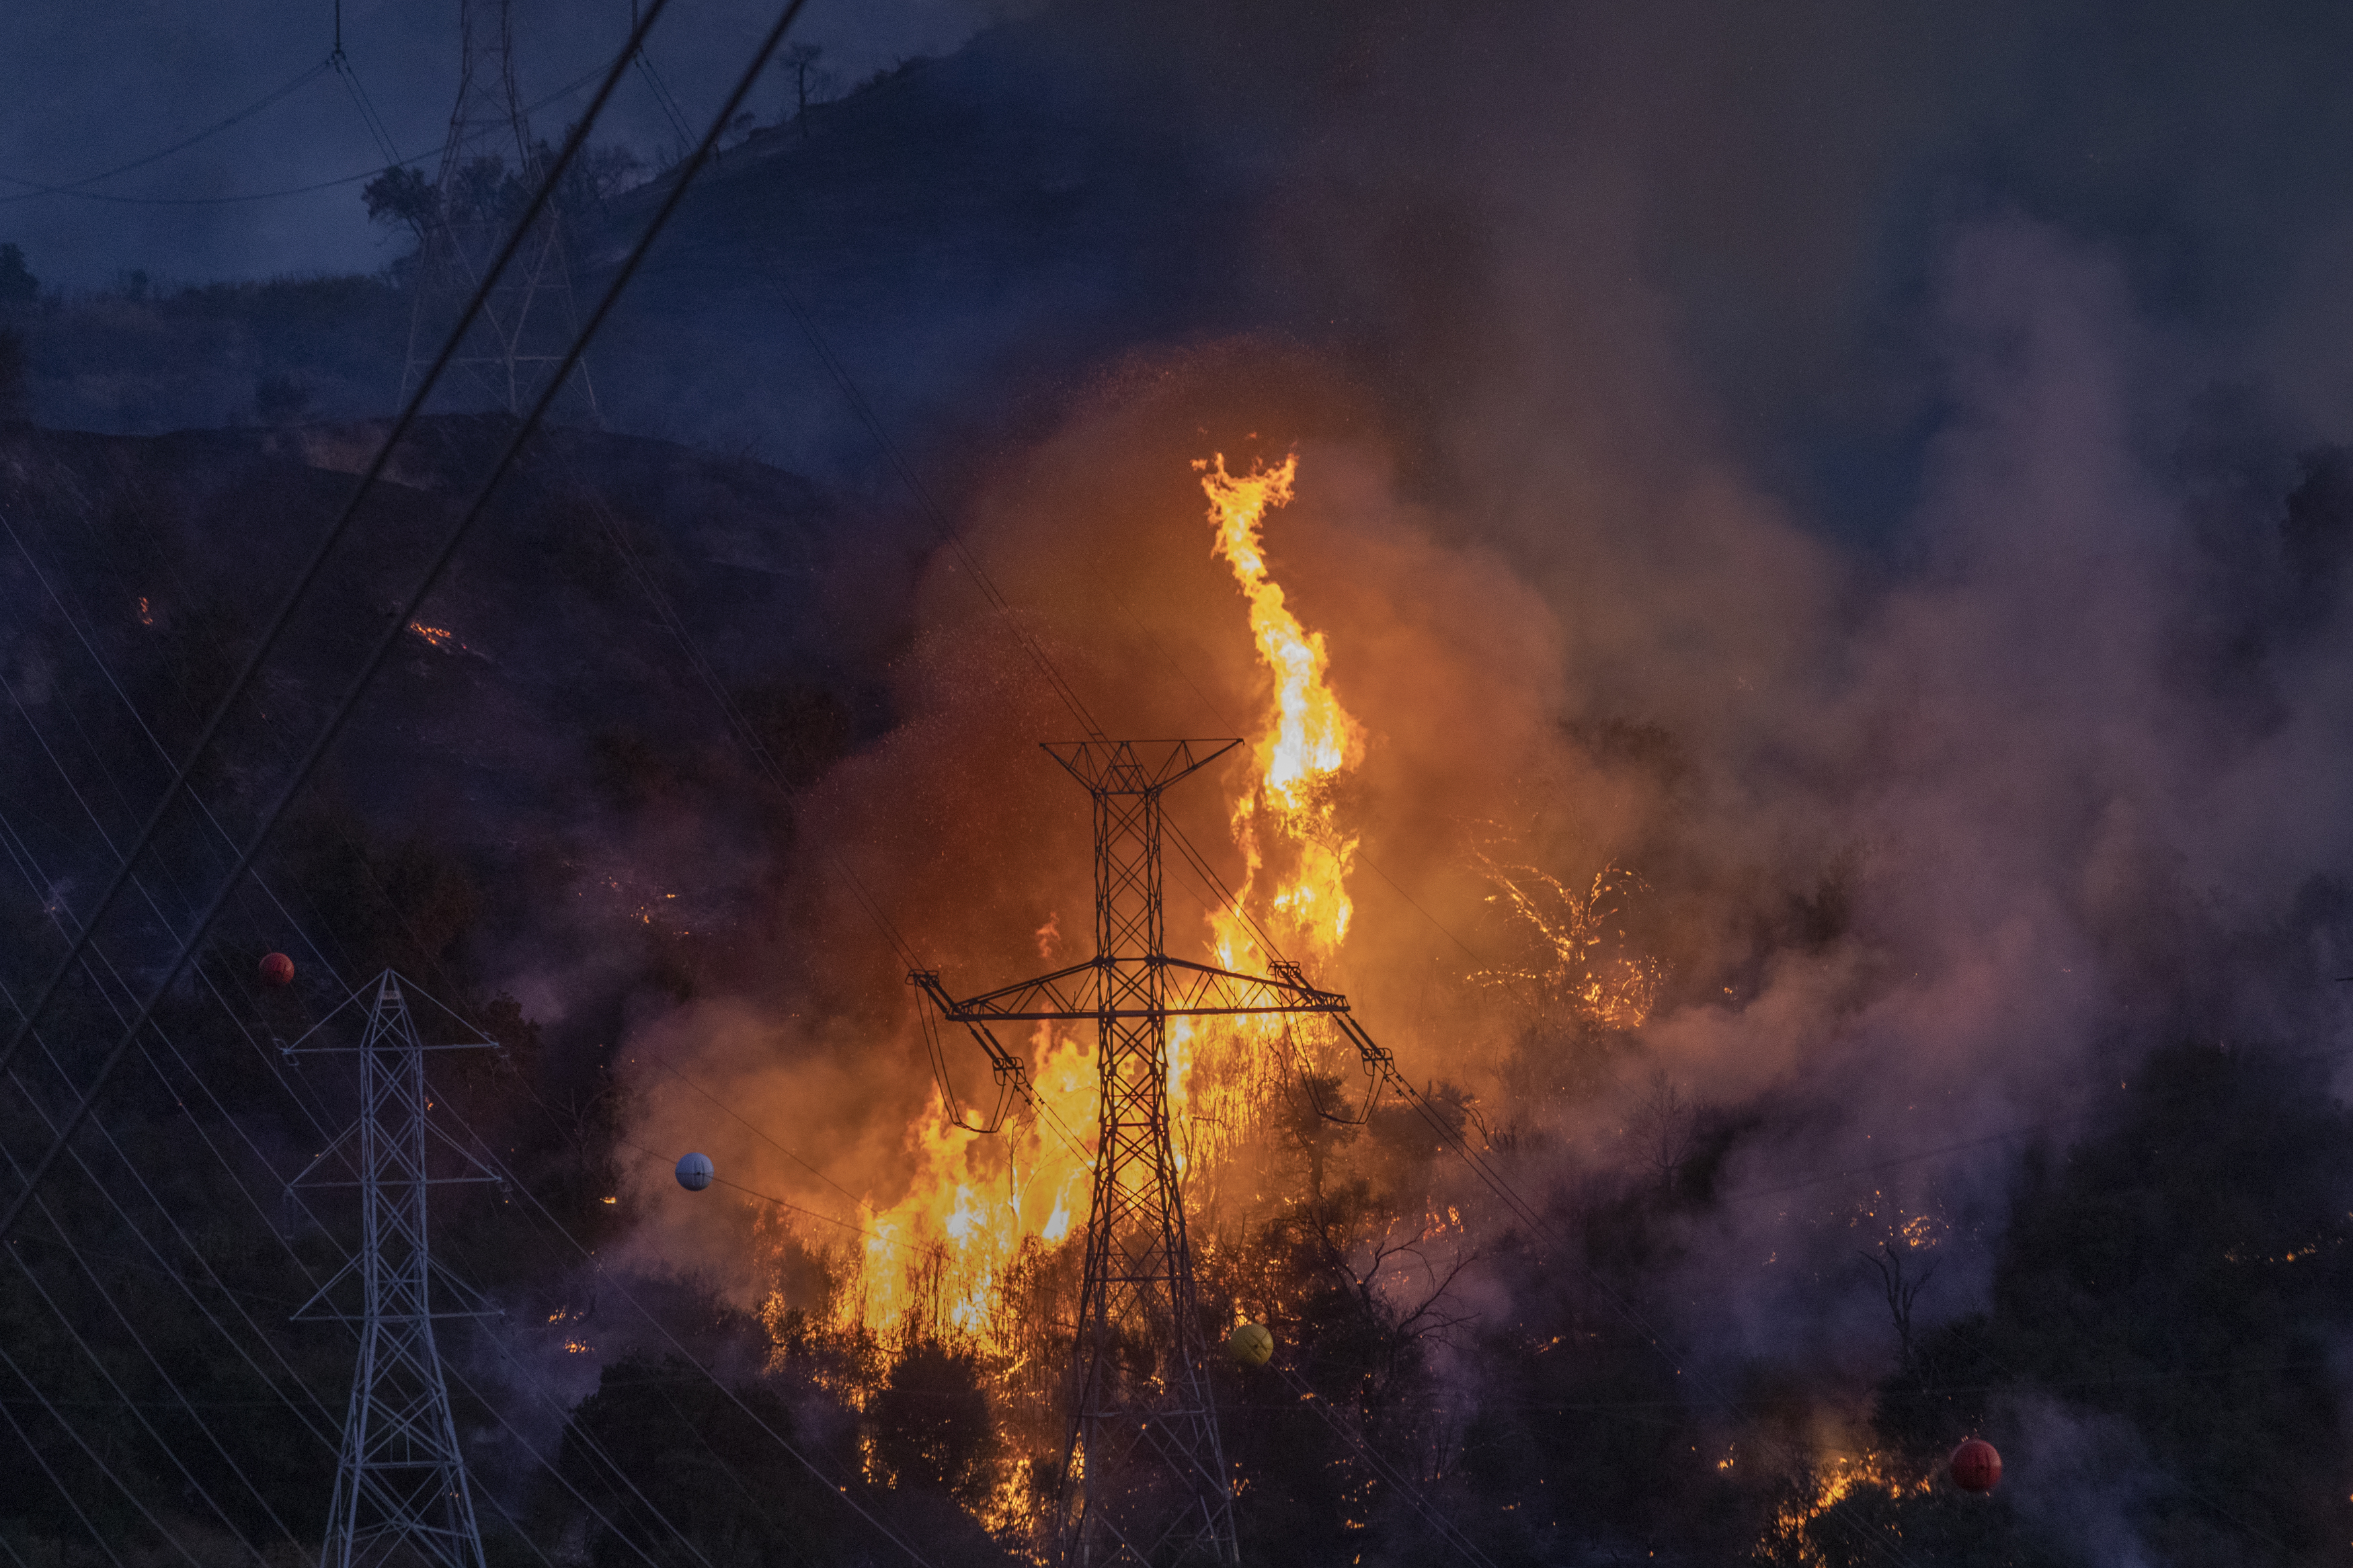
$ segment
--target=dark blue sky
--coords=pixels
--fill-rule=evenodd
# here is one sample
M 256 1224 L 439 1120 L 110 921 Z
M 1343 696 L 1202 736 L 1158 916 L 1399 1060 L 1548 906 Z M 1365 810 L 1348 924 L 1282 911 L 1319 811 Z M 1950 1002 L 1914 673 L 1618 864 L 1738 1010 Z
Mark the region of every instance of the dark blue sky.
M 0 50 L 0 240 L 21 244 L 43 283 L 72 289 L 105 286 L 132 268 L 172 280 L 375 270 L 399 245 L 366 222 L 354 180 L 305 195 L 223 203 L 218 198 L 342 180 L 383 162 L 342 81 L 324 74 L 267 110 L 186 151 L 90 187 L 89 195 L 43 195 L 22 184 L 68 184 L 152 153 L 233 114 L 326 58 L 332 41 L 333 0 L 227 0 L 199 7 L 112 0 L 27 0 L 9 7 L 7 46 Z M 443 136 L 456 86 L 458 0 L 344 0 L 343 47 L 399 149 L 430 166 Z M 812 0 L 796 37 L 822 45 L 845 84 L 913 55 L 950 50 L 1001 9 L 983 0 Z M 649 48 L 655 64 L 691 117 L 712 110 L 771 11 L 761 0 L 677 0 Z M 628 33 L 628 0 L 516 0 L 518 76 L 526 100 L 540 99 L 594 68 Z M 608 117 L 615 137 L 651 149 L 670 135 L 650 92 L 633 76 Z M 586 86 L 536 115 L 533 129 L 553 137 L 592 90 Z M 779 113 L 786 86 L 780 77 L 754 100 L 763 121 Z
M 1082 7 L 1049 14 L 1026 0 L 812 0 L 801 37 L 825 46 L 844 86 L 913 54 L 950 52 L 1010 10 L 1040 13 L 983 63 L 966 57 L 953 89 L 1000 131 L 1066 96 L 1082 131 L 1011 148 L 989 173 L 1022 196 L 876 142 L 842 222 L 791 236 L 841 264 L 818 299 L 881 382 L 892 367 L 942 396 L 957 344 L 995 374 L 991 353 L 1073 328 L 1062 273 L 1088 269 L 1088 292 L 1151 304 L 1071 347 L 1076 362 L 1147 338 L 1262 327 L 1355 342 L 1369 363 L 1406 368 L 1438 406 L 1525 336 L 1513 289 L 1558 296 L 1599 321 L 1654 309 L 1678 359 L 1759 474 L 1840 527 L 1866 531 L 1904 512 L 1945 402 L 1939 300 L 1951 296 L 1954 237 L 2012 217 L 2046 227 L 2111 267 L 2168 376 L 2250 390 L 2288 446 L 2353 432 L 2353 7 L 2315 0 L 2119 6 L 2098 0 L 1989 0 L 1968 7 L 1857 0 L 1696 0 L 1436 9 L 1333 0 Z M 407 241 L 365 221 L 358 188 L 380 157 L 340 81 L 326 74 L 224 134 L 71 196 L 0 188 L 0 229 L 53 289 L 101 289 L 133 268 L 168 282 L 378 269 Z M 0 54 L 0 179 L 69 183 L 164 147 L 315 67 L 330 46 L 332 0 L 227 0 L 203 12 L 125 0 L 29 0 Z M 400 149 L 432 168 L 455 88 L 458 0 L 346 0 L 346 47 Z M 761 0 L 676 0 L 651 54 L 691 116 L 710 111 L 764 18 Z M 534 99 L 591 73 L 625 34 L 629 0 L 515 0 L 522 89 Z M 1014 230 L 1066 186 L 1079 144 L 1104 156 L 1094 184 L 1182 232 L 1082 226 L 1086 247 L 993 250 L 944 214 Z M 653 307 L 744 284 L 741 255 L 673 245 L 635 290 Z M 652 153 L 671 135 L 646 86 L 628 79 L 606 133 Z M 1154 267 L 1179 255 L 1230 283 L 1219 311 L 1193 311 Z M 585 99 L 586 88 L 536 115 L 553 136 Z M 876 282 L 938 260 L 941 272 L 895 294 Z M 217 198 L 340 181 L 305 195 L 245 203 Z M 772 121 L 787 100 L 780 75 L 754 103 Z M 1198 222 L 1203 200 L 1248 216 Z

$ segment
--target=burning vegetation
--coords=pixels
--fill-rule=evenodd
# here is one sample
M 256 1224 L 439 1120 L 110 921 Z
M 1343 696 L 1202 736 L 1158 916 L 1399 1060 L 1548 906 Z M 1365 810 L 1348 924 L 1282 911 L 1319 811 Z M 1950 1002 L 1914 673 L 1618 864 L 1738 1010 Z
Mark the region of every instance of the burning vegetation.
M 1317 1014 L 1173 1020 L 1164 1083 L 1208 1360 L 1245 1560 L 1317 1563 L 1678 1561 L 1844 1568 L 1881 1560 L 2084 1565 L 2124 1531 L 2167 1563 L 2320 1562 L 2348 1524 L 2333 1347 L 2348 1329 L 2353 1131 L 2316 1054 L 2200 1043 L 2192 997 L 2102 1057 L 2047 1022 L 2096 962 L 2026 915 L 1958 922 L 1947 904 L 2010 895 L 2014 877 L 1922 886 L 1897 826 L 1948 824 L 1954 805 L 1876 816 L 1870 790 L 1839 774 L 1831 807 L 1770 809 L 1802 736 L 1729 749 L 1701 718 L 1585 710 L 1534 676 L 1562 643 L 1504 573 L 1429 535 L 1344 447 L 1311 441 L 1277 461 L 1198 458 L 1225 440 L 1152 455 L 1169 503 L 1124 518 L 1104 606 L 1135 576 L 1155 589 L 1104 657 L 1248 717 L 1246 741 L 1172 813 L 1200 861 L 1170 859 L 1169 953 L 1341 991 L 1397 1065 L 1369 1073 L 1362 1044 Z M 270 930 L 206 958 L 205 977 L 284 1036 L 341 952 L 439 977 L 507 1048 L 441 1091 L 596 1261 L 541 1237 L 486 1192 L 435 1210 L 452 1268 L 512 1306 L 451 1397 L 470 1435 L 542 1413 L 555 1479 L 513 1457 L 537 1437 L 474 1438 L 501 1556 L 859 1562 L 880 1515 L 940 1564 L 1046 1562 L 1069 1512 L 1071 1401 L 1103 1079 L 1092 1026 L 1029 1022 L 1008 1032 L 1026 1089 L 988 1117 L 924 1075 L 902 965 L 817 894 L 832 845 L 856 843 L 879 905 L 962 975 L 1083 962 L 1092 942 L 1071 798 L 1025 784 L 1051 721 L 1016 657 L 954 621 L 950 658 L 917 642 L 884 722 L 852 691 L 745 687 L 739 714 L 791 784 L 766 795 L 723 747 L 660 729 L 691 688 L 630 711 L 604 675 L 566 715 L 581 828 L 540 859 L 499 861 L 436 836 L 468 818 L 420 784 L 427 816 L 391 834 L 353 803 L 306 816 L 271 868 L 316 903 L 322 957 Z M 78 1432 L 149 1500 L 185 1484 L 139 1418 L 173 1393 L 136 1366 L 109 1368 L 140 1406 L 85 1370 L 40 1300 L 1 1297 L 10 1351 L 78 1426 L 28 1424 L 25 1447 L 93 1492 Z M 488 595 L 432 607 L 406 633 L 399 733 L 432 737 L 492 681 L 552 664 Z M 634 990 L 558 1026 L 620 1048 L 565 1058 L 525 1015 L 586 985 L 575 967 L 522 1001 L 465 989 L 522 902 L 558 911 L 549 949 L 619 964 Z M 157 566 L 168 616 L 114 596 L 135 689 L 195 689 L 238 633 L 204 588 Z M 626 621 L 628 577 L 567 525 L 571 491 L 526 493 L 528 594 L 557 561 L 565 594 Z M 159 1129 L 206 1100 L 266 1098 L 251 1039 L 193 1014 L 173 1023 L 215 1071 L 169 1074 L 140 1105 Z M 227 1238 L 204 1256 L 234 1293 L 271 1294 L 277 1235 L 191 1182 L 163 1195 Z M 2316 884 L 2278 934 L 2244 939 L 2288 995 L 2326 964 L 2348 904 Z M 210 1389 L 269 1454 L 306 1440 L 257 1375 L 209 1367 Z M 82 1278 L 132 1308 L 153 1273 L 126 1230 Z M 332 1479 L 293 1461 L 248 1471 L 287 1519 Z M 0 1525 L 37 1554 L 74 1526 L 59 1507 L 6 1500 Z M 2000 1486 L 1964 1490 L 1949 1458 L 1974 1437 L 2000 1449 Z M 1027 635 L 1066 661 L 1081 642 L 1045 592 Z M 337 1388 L 349 1368 L 323 1340 L 291 1358 L 306 1383 Z M 2164 903 L 2121 850 L 2097 867 L 2119 899 Z M 710 1148 L 718 1177 L 690 1194 L 669 1173 L 680 1148 Z M 1135 1368 L 1166 1363 L 1165 1330 L 1140 1320 L 1121 1349 Z M 1026 536 L 1000 522 L 975 556 L 1018 560 Z M 1242 1324 L 1268 1331 L 1264 1361 L 1223 1350 Z M 491 753 L 515 710 L 499 707 L 468 743 Z M 1874 711 L 1857 728 L 1900 751 L 1901 722 Z M 485 626 L 501 627 L 497 659 L 457 657 Z M 303 1231 L 296 1255 L 331 1269 L 327 1237 Z M 566 1390 L 549 1408 L 509 1356 Z M 301 959 L 285 984 L 255 960 L 284 949 Z M 2139 921 L 2103 934 L 2144 962 Z M 383 599 L 361 574 L 345 622 Z
M 2009 1495 L 1967 1496 L 1941 1469 L 1955 1442 L 1988 1431 L 2012 1448 L 2042 1411 L 2031 1373 L 2042 1332 L 2010 1301 L 1986 1319 L 1940 1312 L 1939 1243 L 1984 1210 L 1881 1177 L 1836 1221 L 1838 1241 L 1765 1224 L 1748 1266 L 1774 1279 L 1831 1259 L 1844 1333 L 1870 1344 L 1844 1396 L 1793 1395 L 1675 1310 L 1674 1281 L 1722 1265 L 1726 1211 L 1764 1113 L 1713 1099 L 1678 1072 L 1652 1022 L 1669 1009 L 1725 1008 L 1766 983 L 1735 942 L 1711 951 L 1661 911 L 1694 899 L 1676 846 L 1655 822 L 1579 836 L 1513 810 L 1515 786 L 1459 796 L 1445 923 L 1425 910 L 1365 914 L 1367 840 L 1388 802 L 1366 773 L 1400 731 L 1362 714 L 1345 679 L 1353 639 L 1305 615 L 1300 580 L 1276 568 L 1308 472 L 1297 454 L 1238 470 L 1217 455 L 1197 464 L 1212 559 L 1228 574 L 1222 635 L 1250 649 L 1256 721 L 1223 786 L 1226 883 L 1202 887 L 1198 925 L 1170 915 L 1170 951 L 1244 973 L 1295 963 L 1309 978 L 1413 1010 L 1397 1030 L 1439 1125 L 1388 1093 L 1349 1039 L 1312 1016 L 1171 1020 L 1166 1089 L 1208 1344 L 1242 1322 L 1267 1325 L 1276 1348 L 1262 1368 L 1218 1358 L 1211 1369 L 1246 1550 L 1390 1562 L 1451 1550 L 1442 1517 L 1471 1528 L 1482 1551 L 1550 1561 L 1630 1551 L 1818 1568 L 1872 1561 L 1878 1542 L 2026 1563 L 2034 1529 Z M 942 1085 L 878 1163 L 901 1173 L 841 1226 L 769 1207 L 751 1220 L 749 1279 L 767 1377 L 840 1413 L 866 1482 L 944 1498 L 1004 1552 L 1045 1561 L 1068 1515 L 1071 1386 L 1101 1088 L 1092 1028 L 1038 1023 L 1019 1037 L 1028 1088 L 995 1123 L 973 1120 Z M 1599 797 L 1635 778 L 1672 799 L 1683 764 L 1653 733 L 1623 727 L 1570 731 L 1543 756 L 1582 768 Z M 1843 849 L 1789 914 L 1757 918 L 1764 952 L 1837 952 L 1852 913 L 1855 858 Z M 1084 919 L 1064 892 L 1022 920 L 1026 947 L 1050 966 L 1083 961 Z M 1417 919 L 1452 958 L 1400 984 L 1395 922 Z M 1497 1202 L 1453 1142 L 1538 1196 L 1532 1210 Z M 2012 1251 L 1995 1265 L 1998 1282 L 2049 1265 Z
M 955 1391 L 971 1418 L 932 1447 L 877 1437 L 863 1451 L 871 1478 L 946 1486 L 997 1535 L 1047 1556 L 1066 1436 L 1069 1374 L 1102 1090 L 1092 1029 L 1038 1024 L 1029 1038 L 1028 1098 L 991 1129 L 956 1116 L 943 1088 L 904 1139 L 914 1174 L 895 1204 L 861 1206 L 858 1240 L 829 1238 L 787 1215 L 762 1220 L 758 1241 L 774 1280 L 760 1307 L 776 1371 L 796 1371 L 892 1428 L 892 1409 Z M 1461 1321 L 1449 1290 L 1472 1253 L 1461 1213 L 1422 1159 L 1400 1163 L 1348 1041 L 1311 1017 L 1172 1018 L 1167 1032 L 1166 1103 L 1207 1317 L 1217 1335 L 1247 1320 L 1290 1330 L 1344 1301 L 1380 1349 L 1377 1364 L 1361 1369 L 1354 1420 L 1418 1364 L 1420 1342 Z M 1196 947 L 1201 962 L 1250 973 L 1293 963 L 1321 975 L 1345 967 L 1354 906 L 1347 883 L 1358 847 L 1343 786 L 1366 752 L 1366 733 L 1333 688 L 1325 636 L 1301 624 L 1267 563 L 1268 515 L 1293 499 L 1297 458 L 1234 476 L 1219 457 L 1199 464 L 1217 557 L 1230 565 L 1268 690 L 1224 816 L 1243 872 L 1229 899 L 1208 906 Z M 1059 911 L 1036 932 L 1040 958 L 1063 958 Z

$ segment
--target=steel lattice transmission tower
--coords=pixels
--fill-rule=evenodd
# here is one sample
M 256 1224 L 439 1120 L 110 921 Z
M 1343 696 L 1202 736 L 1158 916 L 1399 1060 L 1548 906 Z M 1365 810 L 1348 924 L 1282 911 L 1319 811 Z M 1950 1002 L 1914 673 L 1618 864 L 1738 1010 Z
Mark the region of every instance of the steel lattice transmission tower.
M 1027 1084 L 1022 1062 L 994 1037 L 993 1023 L 1094 1021 L 1099 1032 L 1100 1125 L 1073 1362 L 1064 1476 L 1079 1475 L 1076 1495 L 1064 1497 L 1062 1559 L 1072 1565 L 1237 1563 L 1231 1476 L 1224 1458 L 1210 1382 L 1210 1337 L 1198 1311 L 1167 1097 L 1167 1021 L 1170 1017 L 1297 1013 L 1326 1014 L 1363 1049 L 1380 1052 L 1348 1018 L 1345 996 L 1308 986 L 1294 965 L 1279 965 L 1276 977 L 1252 976 L 1170 957 L 1166 951 L 1162 866 L 1162 797 L 1167 789 L 1240 742 L 1234 741 L 1091 742 L 1045 748 L 1092 795 L 1096 955 L 1087 963 L 957 1003 L 931 971 L 912 974 L 948 1021 L 967 1026 L 1008 1083 Z
M 460 0 L 461 61 L 459 90 L 416 265 L 411 328 L 402 389 L 404 399 L 414 391 L 484 277 L 544 172 L 541 149 L 532 136 L 514 79 L 511 0 Z M 576 329 L 563 211 L 552 202 L 519 247 L 449 364 L 459 378 L 511 413 L 521 413 L 561 361 Z M 593 416 L 596 399 L 585 363 L 575 367 L 576 391 Z
M 486 1315 L 478 1299 L 432 1262 L 427 1197 L 434 1185 L 499 1180 L 492 1169 L 432 1123 L 425 1068 L 428 1050 L 495 1048 L 495 1043 L 467 1028 L 468 1038 L 439 1046 L 424 1044 L 401 977 L 388 968 L 375 979 L 358 1046 L 307 1045 L 365 993 L 360 991 L 287 1049 L 288 1055 L 354 1050 L 361 1060 L 359 1118 L 296 1179 L 295 1186 L 357 1188 L 360 1199 L 360 1244 L 349 1262 L 295 1314 L 296 1321 L 345 1321 L 359 1325 L 357 1361 L 322 1552 L 321 1568 L 364 1568 L 419 1563 L 438 1568 L 486 1568 L 482 1546 L 435 1335 L 437 1320 Z M 436 1309 L 432 1287 L 437 1278 L 461 1306 Z M 436 1154 L 450 1173 L 434 1173 Z

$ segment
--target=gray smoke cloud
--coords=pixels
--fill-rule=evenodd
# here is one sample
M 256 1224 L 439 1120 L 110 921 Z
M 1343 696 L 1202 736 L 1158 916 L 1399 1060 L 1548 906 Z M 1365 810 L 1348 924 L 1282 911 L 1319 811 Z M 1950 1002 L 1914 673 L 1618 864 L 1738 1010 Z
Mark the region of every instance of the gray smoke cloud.
M 2259 170 L 2277 141 L 2231 119 L 2258 66 L 2294 52 L 2286 10 L 2230 26 L 2182 12 L 2152 16 L 2130 68 L 2069 51 L 2107 26 L 2088 12 L 1891 21 L 1817 6 L 1736 19 L 1706 8 L 1450 29 L 1300 26 L 1198 89 L 1229 137 L 1262 138 L 1274 171 L 1242 231 L 1246 289 L 1288 331 L 1139 353 L 1061 397 L 1016 444 L 974 462 L 962 526 L 1116 729 L 1194 733 L 1252 717 L 1261 692 L 1229 580 L 1208 556 L 1191 459 L 1300 451 L 1303 493 L 1268 529 L 1293 605 L 1332 638 L 1335 686 L 1375 736 L 1359 786 L 1366 852 L 1422 910 L 1362 871 L 1345 983 L 1415 1074 L 1467 1080 L 1493 1117 L 1556 1136 L 1559 1180 L 1626 1165 L 1652 1068 L 1702 1107 L 1760 1110 L 1684 1267 L 1684 1326 L 1717 1349 L 1873 1373 L 1893 1347 L 1852 1256 L 1915 1226 L 1945 1261 L 1923 1312 L 1943 1318 L 1978 1302 L 2019 1149 L 2081 1135 L 2146 1050 L 2182 1036 L 2340 1047 L 2348 1021 L 2327 979 L 2345 935 L 2297 900 L 2348 876 L 2345 626 L 2337 584 L 2296 636 L 2235 643 L 2290 590 L 2279 531 L 2299 451 L 2345 434 L 2348 411 L 2311 346 L 2336 308 L 2315 283 L 2343 242 L 2305 162 Z M 1078 796 L 1029 744 L 1068 728 L 997 622 L 944 557 L 923 589 L 898 731 L 828 781 L 808 818 L 923 951 L 977 984 L 1037 967 L 1031 933 L 1085 907 Z M 665 1022 L 646 1037 L 857 1191 L 893 1197 L 929 1081 L 865 917 L 816 856 L 798 868 L 781 997 Z M 1474 949 L 1501 939 L 1468 853 L 1493 823 L 1572 884 L 1614 864 L 1647 879 L 1626 917 L 1669 977 L 1632 1065 L 1598 1095 L 1551 1104 L 1512 1089 L 1513 1023 L 1471 984 Z M 669 1089 L 651 1094 L 645 1142 L 714 1148 L 771 1190 L 842 1205 L 755 1138 Z M 666 1197 L 650 1250 L 675 1258 L 733 1257 L 743 1231 Z M 1820 938 L 1791 937 L 1794 906 L 1842 911 Z M 1639 756 L 1595 738 L 1655 736 Z

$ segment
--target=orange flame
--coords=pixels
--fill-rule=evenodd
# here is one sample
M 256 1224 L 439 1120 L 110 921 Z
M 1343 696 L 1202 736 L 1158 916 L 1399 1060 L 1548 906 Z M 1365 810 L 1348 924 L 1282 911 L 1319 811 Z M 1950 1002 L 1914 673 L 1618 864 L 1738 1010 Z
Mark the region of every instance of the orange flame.
M 1031 1044 L 1036 1105 L 993 1138 L 959 1127 L 937 1097 L 906 1136 L 914 1175 L 896 1205 L 860 1211 L 866 1238 L 840 1258 L 847 1275 L 825 1310 L 836 1332 L 879 1337 L 892 1332 L 960 1338 L 1009 1367 L 1033 1353 L 1035 1335 L 1007 1305 L 1023 1257 L 1082 1237 L 1091 1196 L 1099 1092 L 1093 1043 L 1039 1025 Z M 1331 691 L 1324 637 L 1303 627 L 1268 569 L 1261 531 L 1268 511 L 1291 499 L 1297 462 L 1234 477 L 1219 458 L 1199 465 L 1218 555 L 1229 563 L 1249 605 L 1249 626 L 1274 686 L 1247 782 L 1229 817 L 1247 869 L 1240 899 L 1318 962 L 1338 956 L 1353 913 L 1345 885 L 1357 839 L 1341 826 L 1333 785 L 1364 753 L 1363 730 Z M 1167 1028 L 1169 1093 L 1179 1167 L 1192 1183 L 1250 1131 L 1271 1080 L 1276 1023 L 1178 1018 Z M 1263 972 L 1269 958 L 1240 916 L 1229 910 L 1213 917 L 1209 957 L 1228 967 Z M 1058 914 L 1033 932 L 1042 960 L 1051 961 L 1063 938 Z M 781 1301 L 768 1314 L 783 1322 Z
M 1274 680 L 1270 722 L 1254 745 L 1252 783 L 1233 804 L 1231 821 L 1246 866 L 1240 900 L 1246 908 L 1265 864 L 1268 836 L 1285 842 L 1296 865 L 1270 900 L 1271 909 L 1314 959 L 1330 960 L 1345 941 L 1354 910 L 1345 884 L 1359 842 L 1338 825 L 1333 785 L 1364 755 L 1363 728 L 1343 707 L 1328 683 L 1329 656 L 1324 634 L 1304 629 L 1269 572 L 1261 530 L 1268 511 L 1292 500 L 1297 465 L 1295 454 L 1272 469 L 1256 466 L 1242 477 L 1229 473 L 1221 454 L 1197 466 L 1211 506 L 1215 553 L 1228 562 L 1247 600 L 1256 651 Z M 1238 917 L 1227 911 L 1216 918 L 1219 962 L 1229 968 L 1261 968 L 1272 954 L 1261 953 Z
M 1812 1568 L 1825 1568 L 1831 1560 L 1815 1539 L 1815 1521 L 1850 1498 L 1873 1491 L 1894 1502 L 1928 1494 L 1934 1485 L 1930 1477 L 1906 1473 L 1874 1450 L 1856 1457 L 1841 1454 L 1826 1457 L 1800 1484 L 1800 1491 L 1783 1501 L 1757 1546 L 1757 1555 L 1778 1562 L 1792 1562 Z M 1727 1457 L 1718 1468 L 1730 1468 L 1733 1461 Z

